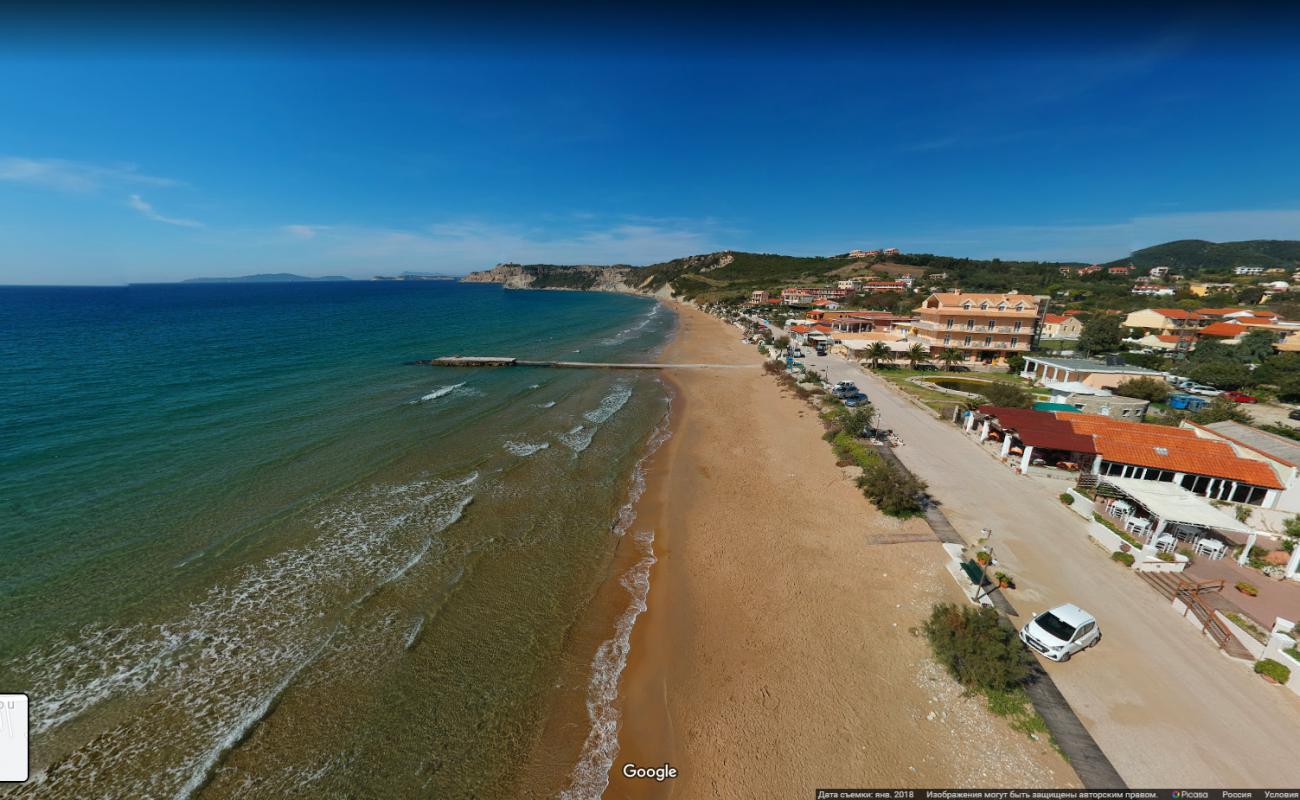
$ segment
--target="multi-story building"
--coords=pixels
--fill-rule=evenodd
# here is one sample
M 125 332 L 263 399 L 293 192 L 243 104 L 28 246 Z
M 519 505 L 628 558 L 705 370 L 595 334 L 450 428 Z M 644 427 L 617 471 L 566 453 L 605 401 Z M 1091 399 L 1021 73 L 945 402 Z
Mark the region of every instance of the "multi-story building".
M 1162 278 L 1168 275 L 1170 268 L 1167 266 L 1158 266 L 1150 268 L 1148 275 L 1153 278 Z
M 767 305 L 769 300 L 768 292 L 764 290 L 756 290 L 751 293 L 750 302 L 751 305 Z
M 1189 342 L 1194 342 L 1197 332 L 1209 322 L 1206 317 L 1196 312 L 1174 308 L 1156 308 L 1135 311 L 1128 314 L 1123 322 L 1124 326 L 1134 331 L 1138 337 L 1152 334 L 1186 337 Z
M 989 363 L 1003 360 L 1010 355 L 1029 351 L 1046 304 L 1035 296 L 1017 293 L 991 294 L 955 292 L 932 293 L 917 312 L 919 318 L 914 327 L 914 332 L 934 355 L 951 348 L 961 351 L 967 359 Z
M 1233 269 L 1235 275 L 1262 275 L 1266 269 L 1261 266 L 1238 266 Z

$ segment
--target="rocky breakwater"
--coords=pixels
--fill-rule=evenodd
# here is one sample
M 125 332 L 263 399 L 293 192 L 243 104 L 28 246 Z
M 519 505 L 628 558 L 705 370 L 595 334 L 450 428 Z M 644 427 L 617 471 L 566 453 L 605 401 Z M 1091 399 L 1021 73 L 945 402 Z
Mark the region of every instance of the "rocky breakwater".
M 469 283 L 497 283 L 507 288 L 522 289 L 558 289 L 639 293 L 645 291 L 636 274 L 636 268 L 628 266 L 574 266 L 499 264 L 491 269 L 469 273 L 462 281 Z

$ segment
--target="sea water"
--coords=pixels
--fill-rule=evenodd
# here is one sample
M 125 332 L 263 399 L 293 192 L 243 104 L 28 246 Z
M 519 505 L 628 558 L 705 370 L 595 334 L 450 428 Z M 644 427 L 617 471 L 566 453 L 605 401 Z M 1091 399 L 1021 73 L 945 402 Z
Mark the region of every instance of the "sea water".
M 548 692 L 565 679 L 566 637 L 606 580 L 624 580 L 630 601 L 589 664 L 591 729 L 573 732 L 573 764 L 557 767 L 555 785 L 530 791 L 584 793 L 583 773 L 598 775 L 610 748 L 609 707 L 631 620 L 644 602 L 644 558 L 632 575 L 609 575 L 619 537 L 634 535 L 628 501 L 639 489 L 639 459 L 663 435 L 668 396 L 655 376 L 644 372 L 531 368 L 441 369 L 408 362 L 451 353 L 612 362 L 652 359 L 673 325 L 673 314 L 647 299 L 617 295 L 515 291 L 445 282 L 137 286 L 104 288 L 0 288 L 0 690 L 31 695 L 32 781 L 0 787 L 0 796 L 67 797 L 467 797 L 520 792 L 518 771 L 544 724 Z

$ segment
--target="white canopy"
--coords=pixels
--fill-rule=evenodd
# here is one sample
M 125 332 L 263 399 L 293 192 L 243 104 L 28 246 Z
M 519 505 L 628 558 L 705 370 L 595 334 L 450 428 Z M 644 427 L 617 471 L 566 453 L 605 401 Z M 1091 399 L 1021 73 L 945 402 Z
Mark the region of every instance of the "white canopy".
M 1096 395 L 1110 395 L 1113 393 L 1108 389 L 1103 389 L 1078 381 L 1069 381 L 1067 382 L 1045 382 L 1043 386 L 1054 394 L 1060 394 L 1064 395 L 1073 394 Z
M 1127 495 L 1156 516 L 1169 523 L 1179 523 L 1250 535 L 1252 528 L 1213 506 L 1203 498 L 1173 483 L 1106 476 L 1098 476 L 1100 482 L 1111 486 Z

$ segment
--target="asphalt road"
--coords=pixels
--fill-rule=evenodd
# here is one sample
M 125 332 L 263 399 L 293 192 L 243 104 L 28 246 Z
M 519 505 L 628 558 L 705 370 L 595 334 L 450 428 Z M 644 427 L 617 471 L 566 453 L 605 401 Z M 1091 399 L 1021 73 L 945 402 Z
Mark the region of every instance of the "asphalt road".
M 993 530 L 994 553 L 1002 570 L 1014 576 L 1019 587 L 1009 594 L 1022 619 L 1061 603 L 1074 602 L 1096 616 L 1104 634 L 1101 644 L 1063 664 L 1043 662 L 1061 691 L 1130 787 L 1300 787 L 1300 759 L 1295 756 L 1300 739 L 1300 698 L 1257 677 L 1246 664 L 1223 655 L 1138 576 L 1116 564 L 1087 537 L 1085 521 L 1061 505 L 1052 487 L 1013 473 L 951 424 L 942 422 L 870 372 L 838 356 L 802 359 L 833 381 L 852 380 L 868 395 L 880 414 L 879 426 L 893 429 L 903 442 L 896 451 L 901 460 L 926 482 L 952 524 L 971 542 L 985 526 Z

